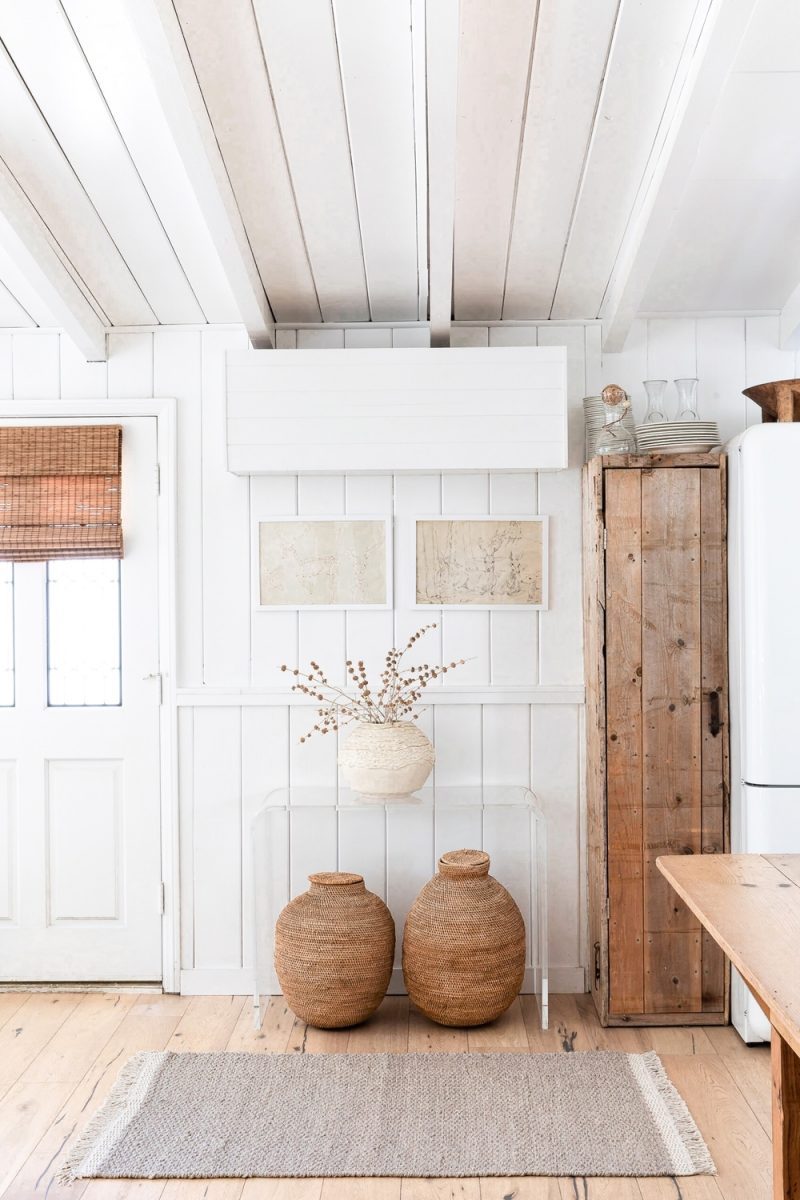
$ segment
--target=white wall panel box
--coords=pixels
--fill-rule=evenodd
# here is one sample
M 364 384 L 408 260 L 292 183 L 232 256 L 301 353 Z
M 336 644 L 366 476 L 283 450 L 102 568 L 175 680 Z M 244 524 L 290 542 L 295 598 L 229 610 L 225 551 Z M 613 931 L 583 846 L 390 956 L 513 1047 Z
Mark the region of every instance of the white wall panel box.
M 568 465 L 567 402 L 567 359 L 565 347 L 356 348 L 343 355 L 337 350 L 232 351 L 227 354 L 227 419 L 228 469 L 235 474 L 340 472 L 523 471 L 561 469 Z

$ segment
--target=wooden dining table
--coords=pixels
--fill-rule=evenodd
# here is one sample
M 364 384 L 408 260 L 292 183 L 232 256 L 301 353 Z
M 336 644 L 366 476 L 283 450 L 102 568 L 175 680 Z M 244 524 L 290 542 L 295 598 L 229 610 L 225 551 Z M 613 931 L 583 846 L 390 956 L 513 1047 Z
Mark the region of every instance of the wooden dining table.
M 656 859 L 660 871 L 737 968 L 770 1021 L 772 1029 L 771 1059 L 772 1075 L 773 1195 L 776 1200 L 800 1200 L 800 855 L 723 854 L 666 856 Z

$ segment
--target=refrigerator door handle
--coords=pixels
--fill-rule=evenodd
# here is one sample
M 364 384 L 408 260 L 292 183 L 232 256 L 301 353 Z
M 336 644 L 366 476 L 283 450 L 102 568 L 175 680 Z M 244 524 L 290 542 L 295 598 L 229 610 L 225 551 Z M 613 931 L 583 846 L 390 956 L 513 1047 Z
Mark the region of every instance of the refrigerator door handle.
M 716 738 L 719 734 L 721 729 L 720 696 L 718 689 L 709 691 L 709 708 L 708 729 L 711 736 Z

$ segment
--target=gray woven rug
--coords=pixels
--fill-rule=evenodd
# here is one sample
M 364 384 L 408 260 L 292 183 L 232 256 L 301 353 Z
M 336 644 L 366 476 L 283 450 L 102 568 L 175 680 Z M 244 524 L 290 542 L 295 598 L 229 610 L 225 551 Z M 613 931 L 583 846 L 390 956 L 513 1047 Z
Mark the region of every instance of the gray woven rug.
M 710 1154 L 681 1097 L 668 1079 L 657 1055 L 594 1052 L 546 1054 L 275 1054 L 158 1052 L 138 1054 L 126 1064 L 104 1108 L 94 1117 L 62 1169 L 63 1182 L 79 1178 L 339 1177 L 344 1176 L 446 1177 L 546 1175 L 563 1176 L 662 1176 L 715 1173 Z

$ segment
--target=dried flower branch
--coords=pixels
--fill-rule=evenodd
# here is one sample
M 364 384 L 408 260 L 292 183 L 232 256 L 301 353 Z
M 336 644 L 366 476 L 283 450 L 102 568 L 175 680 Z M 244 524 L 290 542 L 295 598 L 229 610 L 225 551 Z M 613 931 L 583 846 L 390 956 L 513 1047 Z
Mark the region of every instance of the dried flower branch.
M 466 662 L 462 659 L 435 666 L 424 663 L 411 666 L 403 662 L 404 657 L 428 631 L 437 627 L 436 622 L 422 627 L 412 634 L 403 649 L 391 648 L 385 656 L 385 665 L 380 674 L 380 686 L 376 691 L 371 687 L 363 660 L 347 660 L 345 666 L 350 686 L 348 691 L 330 683 L 319 664 L 312 660 L 308 672 L 282 664 L 281 672 L 290 672 L 295 679 L 291 690 L 319 702 L 318 721 L 299 741 L 303 743 L 316 733 L 323 734 L 336 731 L 343 725 L 353 721 L 375 724 L 388 724 L 407 719 L 418 719 L 419 713 L 413 713 L 414 706 L 419 703 L 424 689 L 429 683 Z

